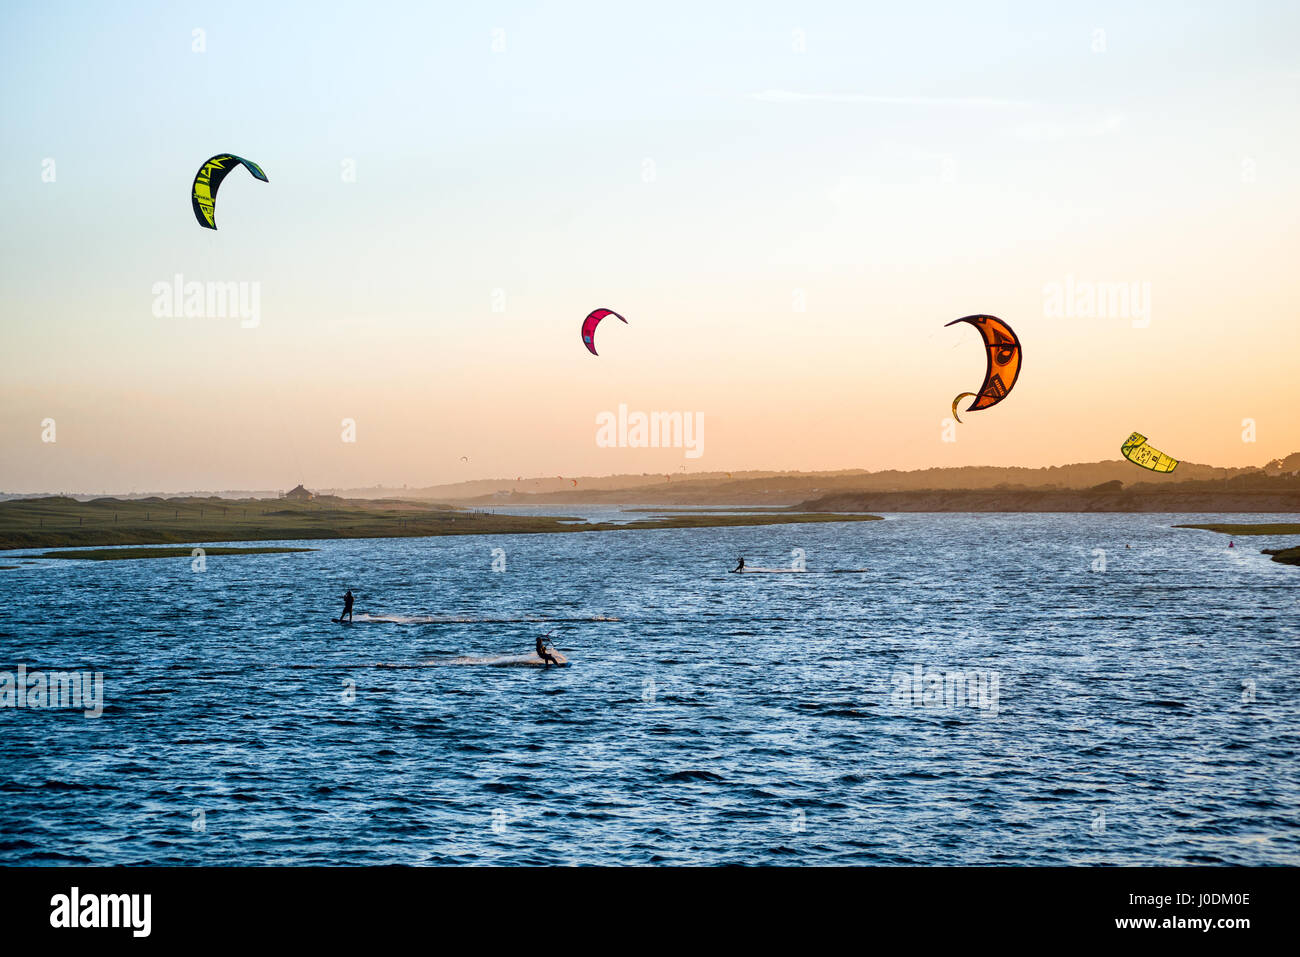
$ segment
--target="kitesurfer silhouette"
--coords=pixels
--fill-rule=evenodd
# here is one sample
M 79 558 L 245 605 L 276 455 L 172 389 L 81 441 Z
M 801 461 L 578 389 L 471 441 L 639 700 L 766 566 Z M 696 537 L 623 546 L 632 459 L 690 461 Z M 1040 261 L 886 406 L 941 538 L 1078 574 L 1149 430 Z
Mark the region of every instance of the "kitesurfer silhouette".
M 549 667 L 553 663 L 558 667 L 560 663 L 546 650 L 546 645 L 550 643 L 547 636 L 539 636 L 536 640 L 536 654 L 545 662 L 545 667 Z
M 338 618 L 341 623 L 345 615 L 350 623 L 352 621 L 354 598 L 349 588 L 344 597 L 344 609 Z
M 734 573 L 742 573 L 744 569 L 745 565 L 745 561 L 742 555 L 741 557 L 738 558 L 738 564 L 736 568 L 731 571 Z

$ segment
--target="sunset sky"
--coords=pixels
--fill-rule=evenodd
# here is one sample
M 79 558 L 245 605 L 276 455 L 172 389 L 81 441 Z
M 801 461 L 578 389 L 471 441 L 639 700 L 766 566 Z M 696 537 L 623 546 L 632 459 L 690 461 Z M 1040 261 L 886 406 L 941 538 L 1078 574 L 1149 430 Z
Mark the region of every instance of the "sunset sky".
M 1253 465 L 1300 450 L 1300 45 L 1300 4 L 873 4 L 853 3 L 457 4 L 67 3 L 7 1 L 0 10 L 0 491 L 103 491 L 418 485 L 496 476 L 761 469 L 915 468 L 951 465 L 1048 465 L 1113 458 L 1133 430 L 1176 458 L 1218 465 Z M 1024 342 L 1024 371 L 1011 397 L 943 435 L 953 396 L 980 388 L 986 363 L 974 329 L 943 324 L 973 312 L 1001 316 Z M 620 406 L 703 415 L 704 450 L 599 448 L 595 416 Z M 183 280 L 256 284 L 259 319 L 157 317 L 154 286 Z M 236 169 L 220 190 L 215 232 L 196 225 L 188 194 L 200 163 L 225 150 L 259 162 L 269 184 Z M 1145 315 L 1059 314 L 1054 294 L 1125 283 L 1151 306 Z M 600 306 L 624 314 L 601 325 L 593 358 L 578 338 L 583 315 Z M 356 420 L 356 442 L 342 441 L 343 419 Z

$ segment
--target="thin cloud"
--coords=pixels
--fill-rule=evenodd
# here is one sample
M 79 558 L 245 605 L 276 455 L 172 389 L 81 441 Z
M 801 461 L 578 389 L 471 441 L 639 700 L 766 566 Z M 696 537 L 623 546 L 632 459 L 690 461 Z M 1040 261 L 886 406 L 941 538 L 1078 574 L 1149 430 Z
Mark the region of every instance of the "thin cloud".
M 1109 135 L 1118 131 L 1124 124 L 1124 117 L 1119 114 L 1111 114 L 1100 118 L 1081 122 L 1045 123 L 1022 126 L 1016 130 L 1017 137 L 1026 141 L 1040 142 L 1095 138 Z
M 950 106 L 981 109 L 1017 109 L 1031 106 L 1029 102 L 987 97 L 948 97 L 900 96 L 861 94 L 802 93 L 780 90 L 768 90 L 763 92 L 748 94 L 749 98 L 760 102 L 777 103 L 823 102 L 830 103 L 859 103 L 885 105 L 924 106 Z

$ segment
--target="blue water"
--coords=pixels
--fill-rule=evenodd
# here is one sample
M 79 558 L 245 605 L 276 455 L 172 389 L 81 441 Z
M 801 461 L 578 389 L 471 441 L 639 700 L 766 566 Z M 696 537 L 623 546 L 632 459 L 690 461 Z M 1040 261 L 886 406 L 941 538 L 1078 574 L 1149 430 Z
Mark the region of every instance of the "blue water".
M 112 562 L 50 561 L 0 572 L 0 671 L 94 669 L 104 674 L 105 712 L 0 708 L 0 864 L 653 864 L 1011 864 L 1300 863 L 1300 571 L 1258 554 L 1285 539 L 1238 539 L 1169 527 L 1194 515 L 901 515 L 873 523 L 589 534 L 308 542 L 314 553 L 210 558 L 200 573 L 186 559 Z M 982 674 L 984 699 L 897 697 L 895 677 L 932 671 Z M 535 634 L 549 628 L 572 664 L 563 670 L 454 663 L 529 652 Z M 808 574 L 726 575 L 739 553 L 752 565 L 787 566 L 803 548 Z M 406 620 L 333 626 L 345 587 L 357 593 L 357 615 Z M 492 572 L 493 548 L 505 549 L 506 571 Z

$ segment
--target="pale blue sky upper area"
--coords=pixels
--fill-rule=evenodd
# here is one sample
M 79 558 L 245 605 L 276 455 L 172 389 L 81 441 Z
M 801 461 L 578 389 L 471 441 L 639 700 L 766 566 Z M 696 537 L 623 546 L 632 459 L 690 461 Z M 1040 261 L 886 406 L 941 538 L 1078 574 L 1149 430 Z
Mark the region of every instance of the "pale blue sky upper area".
M 517 236 L 545 228 L 596 196 L 634 181 L 644 157 L 654 158 L 661 176 L 685 181 L 673 203 L 720 202 L 863 172 L 864 154 L 879 161 L 871 176 L 922 176 L 922 169 L 891 169 L 887 147 L 960 156 L 963 178 L 996 182 L 1018 175 L 1027 188 L 1049 184 L 1050 173 L 1022 139 L 1074 139 L 1092 167 L 1109 157 L 1086 134 L 1125 122 L 1132 142 L 1179 148 L 1193 173 L 1239 133 L 1233 154 L 1268 145 L 1277 109 L 1300 91 L 1300 4 L 941 4 L 785 3 L 523 4 L 9 3 L 0 12 L 0 199 L 5 209 L 4 282 L 46 268 L 52 213 L 61 226 L 118 246 L 190 239 L 185 187 L 201 159 L 224 149 L 252 157 L 268 169 L 274 192 L 239 182 L 240 200 L 260 204 L 257 228 L 297 227 L 293 242 L 316 255 L 343 235 L 375 233 L 383 221 L 403 235 L 457 232 L 459 247 L 512 216 Z M 358 182 L 373 187 L 366 203 L 332 202 L 318 191 L 335 185 L 342 156 L 358 161 Z M 64 204 L 52 211 L 36 174 L 43 157 L 56 159 Z M 1105 69 L 1089 48 L 1093 29 L 1106 30 Z M 207 53 L 191 53 L 190 30 L 206 30 Z M 806 32 L 807 54 L 791 55 L 793 29 Z M 506 52 L 490 52 L 495 27 L 505 30 Z M 770 102 L 754 97 L 767 91 L 807 98 Z

